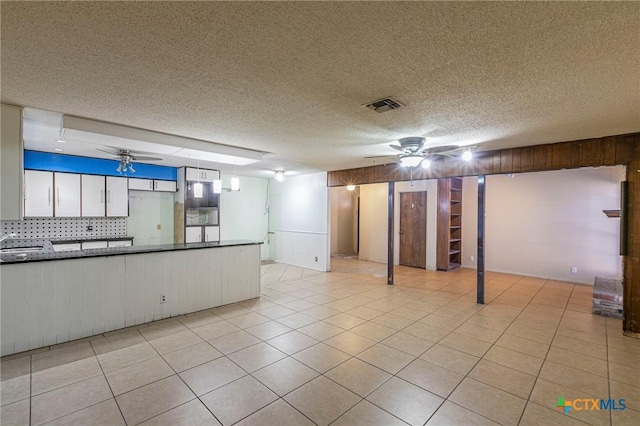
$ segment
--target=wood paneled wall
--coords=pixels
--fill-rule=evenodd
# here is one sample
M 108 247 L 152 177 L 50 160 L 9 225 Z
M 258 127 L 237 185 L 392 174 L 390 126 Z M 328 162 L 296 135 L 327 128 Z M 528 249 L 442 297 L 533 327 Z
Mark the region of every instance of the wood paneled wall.
M 626 335 L 640 336 L 640 133 L 590 139 L 506 149 L 478 153 L 472 161 L 464 162 L 457 158 L 445 158 L 433 162 L 430 169 L 415 168 L 413 172 L 396 164 L 389 164 L 328 172 L 327 179 L 329 187 L 351 184 L 359 185 L 364 184 L 440 178 L 543 171 L 578 168 L 623 165 L 627 166 L 627 178 L 629 182 L 628 229 L 628 255 L 624 257 L 624 304 L 625 318 L 622 325 Z

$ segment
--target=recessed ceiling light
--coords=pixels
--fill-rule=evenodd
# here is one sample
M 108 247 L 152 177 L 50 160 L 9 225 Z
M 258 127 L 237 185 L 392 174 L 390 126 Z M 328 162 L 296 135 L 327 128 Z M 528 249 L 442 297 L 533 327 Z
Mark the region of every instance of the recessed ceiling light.
M 61 144 L 65 144 L 67 142 L 64 139 L 60 138 L 59 138 L 54 141 Z
M 61 148 L 54 148 L 54 151 L 59 152 L 63 152 L 63 149 Z

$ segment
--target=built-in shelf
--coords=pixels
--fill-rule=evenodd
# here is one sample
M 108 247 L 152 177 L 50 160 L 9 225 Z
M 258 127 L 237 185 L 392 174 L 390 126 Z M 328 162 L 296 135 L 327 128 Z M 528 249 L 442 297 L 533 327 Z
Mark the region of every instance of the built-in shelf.
M 461 263 L 461 247 L 462 201 L 462 178 L 442 178 L 438 180 L 438 188 L 437 195 L 438 201 L 437 224 L 437 236 L 436 269 L 447 271 L 459 267 Z

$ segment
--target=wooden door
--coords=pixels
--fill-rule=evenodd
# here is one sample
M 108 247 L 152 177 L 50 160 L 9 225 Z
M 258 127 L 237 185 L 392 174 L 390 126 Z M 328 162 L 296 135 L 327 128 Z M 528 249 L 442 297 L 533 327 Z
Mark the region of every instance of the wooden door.
M 406 192 L 400 193 L 400 223 L 399 236 L 400 243 L 399 247 L 400 257 L 399 261 L 400 265 L 422 268 L 426 268 L 426 209 L 427 191 L 421 192 Z

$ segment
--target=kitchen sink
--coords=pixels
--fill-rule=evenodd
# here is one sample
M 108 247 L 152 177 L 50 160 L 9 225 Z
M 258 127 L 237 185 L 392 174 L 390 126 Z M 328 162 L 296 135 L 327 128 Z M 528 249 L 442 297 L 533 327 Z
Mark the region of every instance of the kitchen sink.
M 43 246 L 31 246 L 29 247 L 16 247 L 6 248 L 0 249 L 0 253 L 5 254 L 15 254 L 26 253 L 42 251 L 43 250 Z

